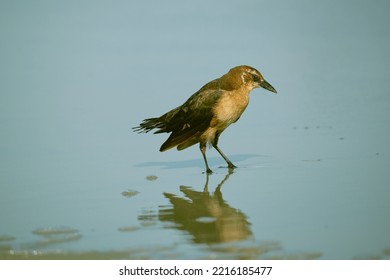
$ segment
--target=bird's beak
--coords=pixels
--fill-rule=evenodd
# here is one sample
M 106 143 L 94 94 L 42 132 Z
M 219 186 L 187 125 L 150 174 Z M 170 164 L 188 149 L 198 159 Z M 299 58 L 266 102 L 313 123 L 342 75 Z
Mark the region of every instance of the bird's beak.
M 265 80 L 261 80 L 259 84 L 260 84 L 261 87 L 272 92 L 276 94 L 277 92 L 271 84 L 270 84 Z

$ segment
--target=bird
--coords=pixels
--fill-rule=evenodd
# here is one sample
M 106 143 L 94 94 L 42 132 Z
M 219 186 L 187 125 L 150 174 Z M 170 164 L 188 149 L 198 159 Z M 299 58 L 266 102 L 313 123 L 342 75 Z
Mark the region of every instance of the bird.
M 237 122 L 248 105 L 250 93 L 253 89 L 261 87 L 276 94 L 277 92 L 273 86 L 265 80 L 260 72 L 251 66 L 241 65 L 232 68 L 224 75 L 207 83 L 191 96 L 181 105 L 158 117 L 144 119 L 137 127 L 133 127 L 134 131 L 140 133 L 146 133 L 156 128 L 154 134 L 165 133 L 171 133 L 167 140 L 160 146 L 160 153 L 175 147 L 180 151 L 199 143 L 199 147 L 202 154 L 206 169 L 207 174 L 212 173 L 207 160 L 206 153 L 207 146 L 213 147 L 222 157 L 227 163 L 229 170 L 237 168 L 227 157 L 218 146 L 219 137 L 224 130 L 233 123 Z

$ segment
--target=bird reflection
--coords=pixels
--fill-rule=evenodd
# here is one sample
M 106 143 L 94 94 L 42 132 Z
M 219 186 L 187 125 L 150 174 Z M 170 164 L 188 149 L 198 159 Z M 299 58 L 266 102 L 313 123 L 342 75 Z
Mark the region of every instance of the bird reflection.
M 164 193 L 164 197 L 168 198 L 173 207 L 168 209 L 160 209 L 158 216 L 160 221 L 171 222 L 175 224 L 171 227 L 186 231 L 191 234 L 195 243 L 203 243 L 210 244 L 237 241 L 246 239 L 252 235 L 247 217 L 241 211 L 230 206 L 223 198 L 221 190 L 222 186 L 228 179 L 232 173 L 230 169 L 229 172 L 218 185 L 213 193 L 208 191 L 209 176 L 207 173 L 206 182 L 203 191 L 196 191 L 192 188 L 187 186 L 180 186 L 180 190 L 186 197 L 180 197 L 170 193 Z

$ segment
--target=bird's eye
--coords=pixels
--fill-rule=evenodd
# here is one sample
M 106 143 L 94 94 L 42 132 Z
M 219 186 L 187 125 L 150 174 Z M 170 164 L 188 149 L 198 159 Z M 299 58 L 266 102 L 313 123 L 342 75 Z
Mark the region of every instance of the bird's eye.
M 260 77 L 258 75 L 254 74 L 252 74 L 253 81 L 258 82 L 260 81 Z

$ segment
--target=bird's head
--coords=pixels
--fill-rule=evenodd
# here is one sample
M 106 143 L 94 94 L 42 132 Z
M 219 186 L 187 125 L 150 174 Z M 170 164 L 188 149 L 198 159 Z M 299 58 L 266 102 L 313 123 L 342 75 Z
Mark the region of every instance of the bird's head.
M 274 93 L 278 93 L 277 92 L 271 84 L 270 84 L 265 80 L 260 72 L 254 68 L 249 66 L 244 65 L 242 66 L 238 66 L 231 69 L 230 69 L 229 73 L 237 77 L 239 76 L 241 80 L 242 85 L 246 86 L 247 87 L 251 90 L 255 88 L 261 87 Z

